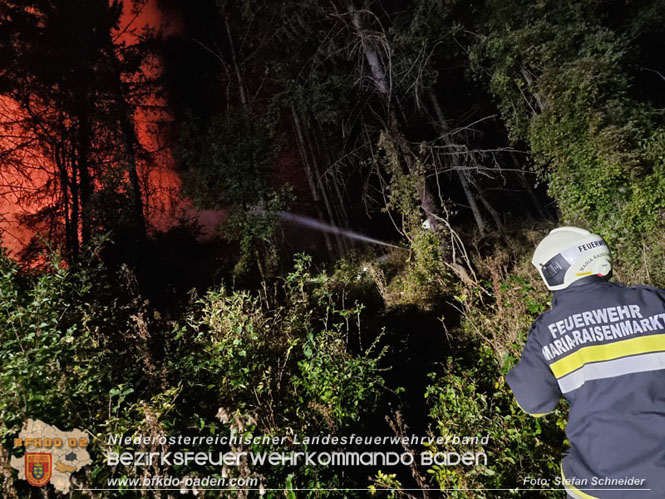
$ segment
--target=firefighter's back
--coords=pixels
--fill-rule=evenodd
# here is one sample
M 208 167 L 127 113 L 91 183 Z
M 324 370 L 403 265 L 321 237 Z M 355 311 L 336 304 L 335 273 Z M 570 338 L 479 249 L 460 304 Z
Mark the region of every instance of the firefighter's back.
M 665 291 L 641 286 L 632 288 L 610 282 L 593 282 L 555 292 L 552 309 L 543 315 L 532 332 L 541 347 L 541 352 L 554 376 L 562 394 L 571 404 L 566 432 L 571 446 L 562 466 L 567 488 L 573 497 L 607 497 L 628 498 L 665 497 Z M 598 491 L 589 489 L 616 489 Z

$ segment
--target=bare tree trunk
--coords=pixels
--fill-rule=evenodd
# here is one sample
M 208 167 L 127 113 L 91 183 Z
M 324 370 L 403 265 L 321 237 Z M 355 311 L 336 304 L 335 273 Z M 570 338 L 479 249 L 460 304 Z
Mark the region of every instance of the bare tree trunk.
M 463 171 L 455 169 L 459 180 L 479 231 L 481 235 L 486 235 L 486 227 L 478 206 L 474 197 L 470 184 Z M 428 93 L 436 114 L 439 128 L 445 143 L 450 146 L 456 146 L 449 137 L 450 127 L 443 113 L 436 95 L 430 88 Z M 453 155 L 453 163 L 457 165 L 462 164 L 458 154 Z
M 533 90 L 533 80 L 532 76 L 526 68 L 522 66 L 521 70 L 521 74 L 529 89 Z M 540 96 L 537 92 L 533 91 L 532 94 L 535 100 L 537 109 L 531 109 L 535 111 L 542 113 L 545 107 L 545 104 Z M 525 98 L 528 103 L 528 99 L 525 96 Z
M 126 169 L 128 174 L 129 182 L 129 194 L 133 219 L 137 236 L 141 240 L 145 239 L 146 233 L 146 217 L 137 166 L 136 149 L 139 143 L 136 133 L 133 117 L 133 109 L 123 88 L 122 81 L 122 72 L 119 59 L 115 52 L 114 42 L 109 36 L 106 40 L 107 48 L 112 57 L 112 61 L 116 107 L 117 118 L 122 135 Z M 148 201 L 146 192 L 146 205 Z
M 347 10 L 351 17 L 356 33 L 360 39 L 366 61 L 369 64 L 374 83 L 379 93 L 383 96 L 387 103 L 390 103 L 390 87 L 384 71 L 377 53 L 366 40 L 366 36 L 359 13 L 355 8 L 352 2 L 347 2 Z
M 321 174 L 319 167 L 320 150 L 316 138 L 316 134 L 312 134 L 304 133 L 306 142 L 309 147 L 313 173 L 315 174 L 318 186 L 320 190 L 324 205 L 328 214 L 328 220 L 333 225 L 338 227 L 342 225 L 335 208 L 336 206 L 333 199 L 331 199 L 332 189 L 329 188 L 330 178 L 328 174 Z M 340 254 L 342 255 L 346 252 L 347 246 L 344 237 L 339 234 L 333 234 Z
M 364 56 L 369 66 L 373 81 L 379 93 L 382 97 L 391 117 L 391 125 L 397 137 L 398 145 L 407 166 L 407 172 L 417 178 L 416 187 L 421 207 L 430 226 L 438 233 L 442 233 L 446 229 L 440 221 L 440 210 L 436 197 L 428 187 L 424 175 L 418 171 L 413 161 L 412 154 L 399 124 L 403 120 L 398 119 L 399 108 L 396 104 L 391 111 L 392 102 L 389 82 L 378 55 L 376 51 L 368 41 L 359 13 L 349 0 L 346 5 L 357 35 L 360 39 Z
M 314 172 L 312 171 L 305 144 L 303 133 L 298 116 L 294 107 L 291 106 L 292 117 L 298 140 L 299 151 L 310 189 L 318 217 L 322 220 L 324 220 L 324 215 L 321 206 L 320 194 L 318 190 Z M 323 232 L 327 249 L 331 257 L 335 255 L 334 248 L 330 236 L 327 232 Z
M 333 184 L 337 198 L 337 203 L 334 204 L 338 209 L 339 213 L 338 218 L 341 222 L 340 221 L 340 225 L 346 228 L 349 226 L 349 221 L 348 214 L 345 207 L 345 201 L 336 176 L 335 176 L 330 180 Z
M 529 196 L 541 219 L 545 220 L 550 218 L 547 213 L 545 208 L 540 200 L 536 194 L 531 183 L 527 178 L 525 174 L 522 170 L 522 166 L 516 157 L 514 153 L 510 152 L 510 156 L 515 167 L 520 170 L 517 174 L 522 184 L 527 191 Z
M 79 238 L 80 209 L 79 188 L 79 176 L 76 159 L 72 153 L 69 160 L 71 167 L 71 180 L 70 184 L 71 198 L 71 223 L 72 235 L 70 251 L 73 258 L 77 257 L 80 249 Z
M 92 220 L 90 210 L 91 209 L 90 202 L 93 191 L 93 187 L 92 180 L 89 169 L 89 158 L 91 143 L 91 134 L 90 119 L 88 107 L 88 94 L 87 90 L 84 86 L 78 93 L 77 98 L 77 113 L 78 127 L 76 160 L 80 177 L 81 228 L 81 240 L 84 245 L 90 241 L 92 229 Z
M 482 191 L 479 191 L 478 196 L 481 202 L 486 209 L 490 214 L 499 232 L 505 232 L 505 228 L 502 220 L 500 215 L 498 211 L 494 209 L 484 195 Z
M 73 215 L 73 211 L 72 204 L 70 200 L 71 184 L 69 173 L 67 169 L 65 153 L 60 146 L 56 145 L 54 157 L 60 176 L 60 182 L 61 186 L 63 210 L 65 221 L 65 245 L 68 256 L 73 256 L 75 245 L 74 241 L 77 237 L 78 227 L 74 226 L 72 221 Z
M 457 170 L 459 180 L 466 198 L 468 202 L 473 215 L 480 234 L 484 236 L 486 233 L 486 226 L 474 197 L 468 180 L 463 172 Z
M 225 27 L 229 42 L 232 63 L 236 77 L 238 86 L 239 94 L 242 106 L 246 111 L 248 103 L 241 73 L 237 58 L 232 34 L 226 11 L 222 6 L 222 16 L 224 19 Z
M 315 127 L 314 139 L 319 156 L 325 158 L 326 162 L 331 165 L 323 176 L 327 182 L 331 183 L 336 197 L 331 203 L 336 213 L 331 214 L 331 219 L 336 218 L 338 226 L 348 228 L 349 224 L 348 214 L 345 207 L 345 202 L 343 194 L 340 188 L 335 169 L 332 166 L 335 160 L 330 153 L 330 150 L 323 145 L 319 139 L 323 135 L 318 122 Z
M 118 96 L 123 100 L 120 119 L 123 134 L 127 165 L 128 174 L 130 183 L 130 200 L 132 207 L 134 221 L 139 239 L 141 240 L 145 239 L 146 231 L 145 218 L 143 208 L 143 203 L 136 161 L 134 146 L 138 142 L 133 124 L 131 120 L 129 107 L 124 100 L 124 96 Z
M 304 133 L 305 142 L 305 146 L 309 149 L 310 155 L 312 172 L 314 176 L 315 182 L 319 189 L 326 211 L 328 214 L 328 219 L 332 225 L 338 226 L 332 206 L 329 199 L 328 192 L 318 167 L 318 162 L 316 153 L 310 139 L 309 134 Z M 343 238 L 340 234 L 334 234 L 335 241 L 340 255 L 344 254 L 345 246 Z

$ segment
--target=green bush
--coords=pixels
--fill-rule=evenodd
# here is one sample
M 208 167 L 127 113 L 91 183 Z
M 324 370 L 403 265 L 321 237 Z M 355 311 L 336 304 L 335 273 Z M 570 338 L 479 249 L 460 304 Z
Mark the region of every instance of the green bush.
M 634 83 L 640 29 L 649 30 L 650 5 L 637 7 L 619 24 L 612 22 L 607 13 L 597 2 L 579 2 L 567 5 L 550 1 L 535 3 L 516 0 L 508 2 L 488 2 L 481 36 L 472 44 L 471 59 L 479 78 L 486 80 L 495 96 L 513 142 L 526 145 L 531 151 L 535 169 L 548 184 L 548 193 L 556 200 L 562 223 L 584 226 L 600 234 L 623 253 L 624 263 L 630 265 L 629 276 L 643 266 L 642 242 L 652 234 L 662 231 L 665 193 L 664 168 L 664 124 L 662 111 L 641 96 Z M 652 245 L 662 246 L 662 242 L 651 238 Z
M 500 247 L 478 263 L 478 270 L 484 277 L 481 291 L 455 296 L 455 305 L 461 314 L 459 326 L 449 332 L 452 338 L 450 357 L 430 377 L 432 381 L 425 393 L 434 437 L 488 437 L 487 443 L 480 445 L 445 445 L 437 451 L 484 452 L 487 456 L 487 466 L 433 466 L 428 470 L 437 488 L 484 489 L 498 488 L 505 489 L 530 488 L 520 481 L 525 477 L 558 477 L 565 437 L 563 430 L 567 415 L 565 406 L 542 418 L 533 418 L 519 407 L 503 377 L 517 362 L 524 346 L 528 330 L 535 318 L 547 309 L 548 293 L 528 264 L 526 252 L 529 245 L 521 243 L 518 254 L 508 254 Z M 451 497 L 495 497 L 492 493 L 458 491 L 449 493 Z M 515 491 L 505 495 L 521 497 L 524 493 Z M 545 497 L 558 497 L 554 492 L 543 492 Z
M 337 308 L 336 282 L 325 277 L 311 280 L 308 257 L 299 259 L 295 270 L 272 297 L 242 291 L 212 290 L 193 303 L 185 317 L 168 321 L 131 291 L 133 284 L 130 271 L 123 270 L 125 285 L 111 285 L 120 278 L 93 264 L 67 268 L 55 262 L 47 271 L 29 277 L 2 253 L 0 257 L 0 360 L 4 366 L 0 376 L 0 435 L 7 449 L 27 418 L 37 418 L 66 430 L 76 427 L 89 431 L 93 437 L 89 449 L 95 464 L 76 474 L 80 482 L 90 487 L 105 487 L 107 477 L 142 477 L 144 472 L 182 477 L 196 475 L 258 477 L 266 487 L 349 487 L 352 479 L 326 467 L 274 467 L 267 464 L 255 470 L 247 466 L 202 469 L 194 466 L 144 468 L 104 465 L 103 455 L 108 451 L 137 451 L 136 447 L 108 443 L 109 434 L 131 436 L 214 435 L 234 431 L 240 434 L 286 436 L 286 447 L 238 446 L 234 451 L 293 450 L 289 443 L 296 436 L 336 433 L 356 426 L 363 415 L 373 410 L 378 400 L 381 381 L 377 366 L 380 354 L 370 347 L 357 356 L 348 349 L 345 314 L 356 314 L 363 309 L 356 301 L 350 309 Z M 29 486 L 17 481 L 5 484 L 6 489 L 29 490 Z M 168 445 L 147 446 L 142 451 L 169 451 Z M 219 446 L 197 446 L 196 451 L 220 451 Z M 107 496 L 124 497 L 122 491 Z
M 520 480 L 525 477 L 558 477 L 564 437 L 562 430 L 565 426 L 566 410 L 559 409 L 543 418 L 535 418 L 522 411 L 516 403 L 512 393 L 503 380 L 509 363 L 498 363 L 492 349 L 472 341 L 465 346 L 464 358 L 453 358 L 441 370 L 430 374 L 433 382 L 428 388 L 425 395 L 430 407 L 430 416 L 434 423 L 433 433 L 435 437 L 451 438 L 455 436 L 466 437 L 488 437 L 487 445 L 474 445 L 444 446 L 437 451 L 484 452 L 487 456 L 487 465 L 467 466 L 432 466 L 428 471 L 437 487 L 443 489 L 458 488 L 463 489 L 486 488 L 516 489 L 527 487 Z M 450 493 L 450 497 L 492 497 L 491 493 L 458 491 Z M 543 497 L 559 497 L 555 492 L 543 492 Z M 509 496 L 522 497 L 524 493 L 516 491 Z M 474 359 L 474 365 L 469 365 L 469 359 Z

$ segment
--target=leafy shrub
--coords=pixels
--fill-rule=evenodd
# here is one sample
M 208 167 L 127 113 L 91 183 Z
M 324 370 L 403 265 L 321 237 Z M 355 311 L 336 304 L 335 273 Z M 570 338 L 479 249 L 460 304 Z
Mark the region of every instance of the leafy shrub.
M 546 310 L 547 292 L 532 270 L 525 251 L 529 245 L 520 243 L 517 253 L 511 257 L 503 248 L 496 248 L 492 254 L 477 262 L 479 271 L 484 277 L 482 288 L 473 293 L 455 296 L 455 305 L 461 315 L 459 326 L 449 333 L 455 339 L 447 362 L 430 375 L 432 382 L 425 392 L 435 437 L 488 437 L 487 444 L 441 448 L 437 451 L 482 452 L 487 453 L 487 466 L 433 466 L 428 470 L 438 488 L 450 489 L 497 488 L 508 489 L 525 488 L 520 479 L 528 476 L 557 477 L 563 447 L 566 410 L 561 408 L 543 418 L 534 418 L 521 410 L 503 378 L 516 363 L 524 346 L 527 331 L 537 316 Z M 480 491 L 451 493 L 451 497 L 484 497 Z M 513 495 L 522 496 L 516 490 Z
M 516 403 L 512 393 L 503 380 L 509 363 L 500 364 L 495 358 L 491 349 L 472 342 L 466 346 L 465 357 L 470 354 L 475 361 L 475 366 L 454 358 L 439 372 L 432 373 L 433 384 L 429 386 L 425 395 L 430 405 L 430 416 L 434 421 L 434 435 L 445 438 L 460 437 L 488 437 L 488 444 L 454 446 L 448 445 L 437 450 L 435 445 L 430 451 L 484 452 L 487 456 L 487 465 L 481 464 L 472 467 L 460 466 L 433 466 L 428 470 L 438 488 L 446 489 L 457 488 L 463 489 L 486 488 L 516 489 L 525 487 L 521 480 L 525 477 L 555 477 L 559 475 L 559 462 L 562 456 L 563 429 L 565 425 L 566 410 L 559 409 L 544 418 L 535 418 L 522 411 Z M 486 497 L 481 491 L 467 492 L 451 492 L 451 497 Z M 555 492 L 543 492 L 543 497 L 559 497 Z M 515 491 L 512 495 L 520 498 L 524 493 Z
M 112 296 L 109 276 L 98 264 L 89 263 L 66 268 L 55 254 L 44 271 L 33 275 L 22 272 L 3 252 L 0 256 L 0 324 L 0 361 L 3 367 L 0 377 L 0 438 L 6 448 L 12 448 L 10 436 L 16 436 L 26 418 L 40 419 L 63 429 L 74 427 L 85 428 L 93 435 L 106 424 L 105 419 L 110 416 L 110 395 L 120 379 L 137 391 L 143 390 L 146 385 L 140 363 L 136 361 L 139 349 L 145 353 L 145 345 L 127 345 L 124 341 L 131 333 L 130 319 L 132 301 L 117 290 Z M 29 486 L 8 481 L 4 485 L 6 494 L 14 494 Z M 101 456 L 100 442 L 93 442 L 93 447 Z M 7 470 L 6 477 L 11 477 L 11 471 Z
M 516 0 L 509 2 L 489 2 L 486 10 L 489 14 L 483 25 L 484 34 L 472 45 L 472 61 L 480 78 L 488 77 L 489 87 L 496 97 L 513 142 L 526 144 L 531 150 L 536 169 L 548 184 L 549 193 L 557 202 L 563 223 L 584 226 L 600 234 L 623 253 L 624 263 L 631 266 L 630 275 L 643 264 L 640 245 L 646 236 L 662 231 L 665 191 L 663 149 L 663 112 L 644 100 L 634 86 L 635 59 L 639 44 L 636 39 L 640 24 L 648 25 L 649 7 L 635 8 L 629 18 L 618 25 L 610 21 L 607 13 L 594 2 L 578 2 L 571 6 L 548 1 L 536 4 Z M 653 237 L 651 243 L 661 245 Z
M 258 470 L 244 466 L 202 469 L 189 466 L 107 467 L 101 456 L 108 451 L 168 451 L 168 445 L 124 446 L 106 441 L 111 433 L 129 436 L 215 435 L 233 431 L 239 434 L 286 436 L 286 447 L 236 446 L 235 451 L 289 450 L 294 436 L 338 433 L 355 426 L 362 416 L 376 406 L 381 380 L 377 367 L 380 354 L 370 347 L 360 356 L 349 352 L 344 314 L 349 310 L 337 308 L 334 287 L 327 278 L 311 281 L 308 257 L 299 259 L 294 272 L 288 276 L 282 289 L 259 297 L 243 291 L 212 290 L 193 303 L 186 317 L 168 322 L 132 291 L 131 273 L 125 270 L 126 286 L 112 286 L 110 276 L 101 266 L 64 267 L 54 262 L 49 271 L 33 276 L 24 275 L 4 254 L 0 256 L 0 320 L 2 324 L 0 355 L 4 370 L 0 374 L 0 434 L 6 449 L 26 419 L 35 417 L 64 429 L 79 427 L 93 435 L 90 448 L 95 464 L 76 475 L 87 486 L 105 487 L 107 477 L 142 477 L 160 473 L 181 477 L 205 472 L 213 476 L 257 476 L 269 487 L 348 487 L 350 478 L 322 467 L 299 467 L 297 478 L 291 468 L 265 465 Z M 6 490 L 24 487 L 24 483 L 5 483 Z M 220 451 L 220 447 L 200 447 L 196 451 Z M 355 302 L 350 313 L 363 309 Z M 317 315 L 328 310 L 329 318 Z

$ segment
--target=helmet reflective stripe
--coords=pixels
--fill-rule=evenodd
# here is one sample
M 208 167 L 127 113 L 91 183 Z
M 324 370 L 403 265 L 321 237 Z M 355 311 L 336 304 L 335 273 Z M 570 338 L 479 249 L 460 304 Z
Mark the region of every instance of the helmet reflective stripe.
M 576 227 L 562 227 L 553 230 L 543 239 L 536 249 L 532 261 L 538 270 L 548 288 L 552 290 L 564 289 L 572 283 L 589 275 L 609 276 L 612 266 L 611 254 L 604 240 L 600 236 Z

